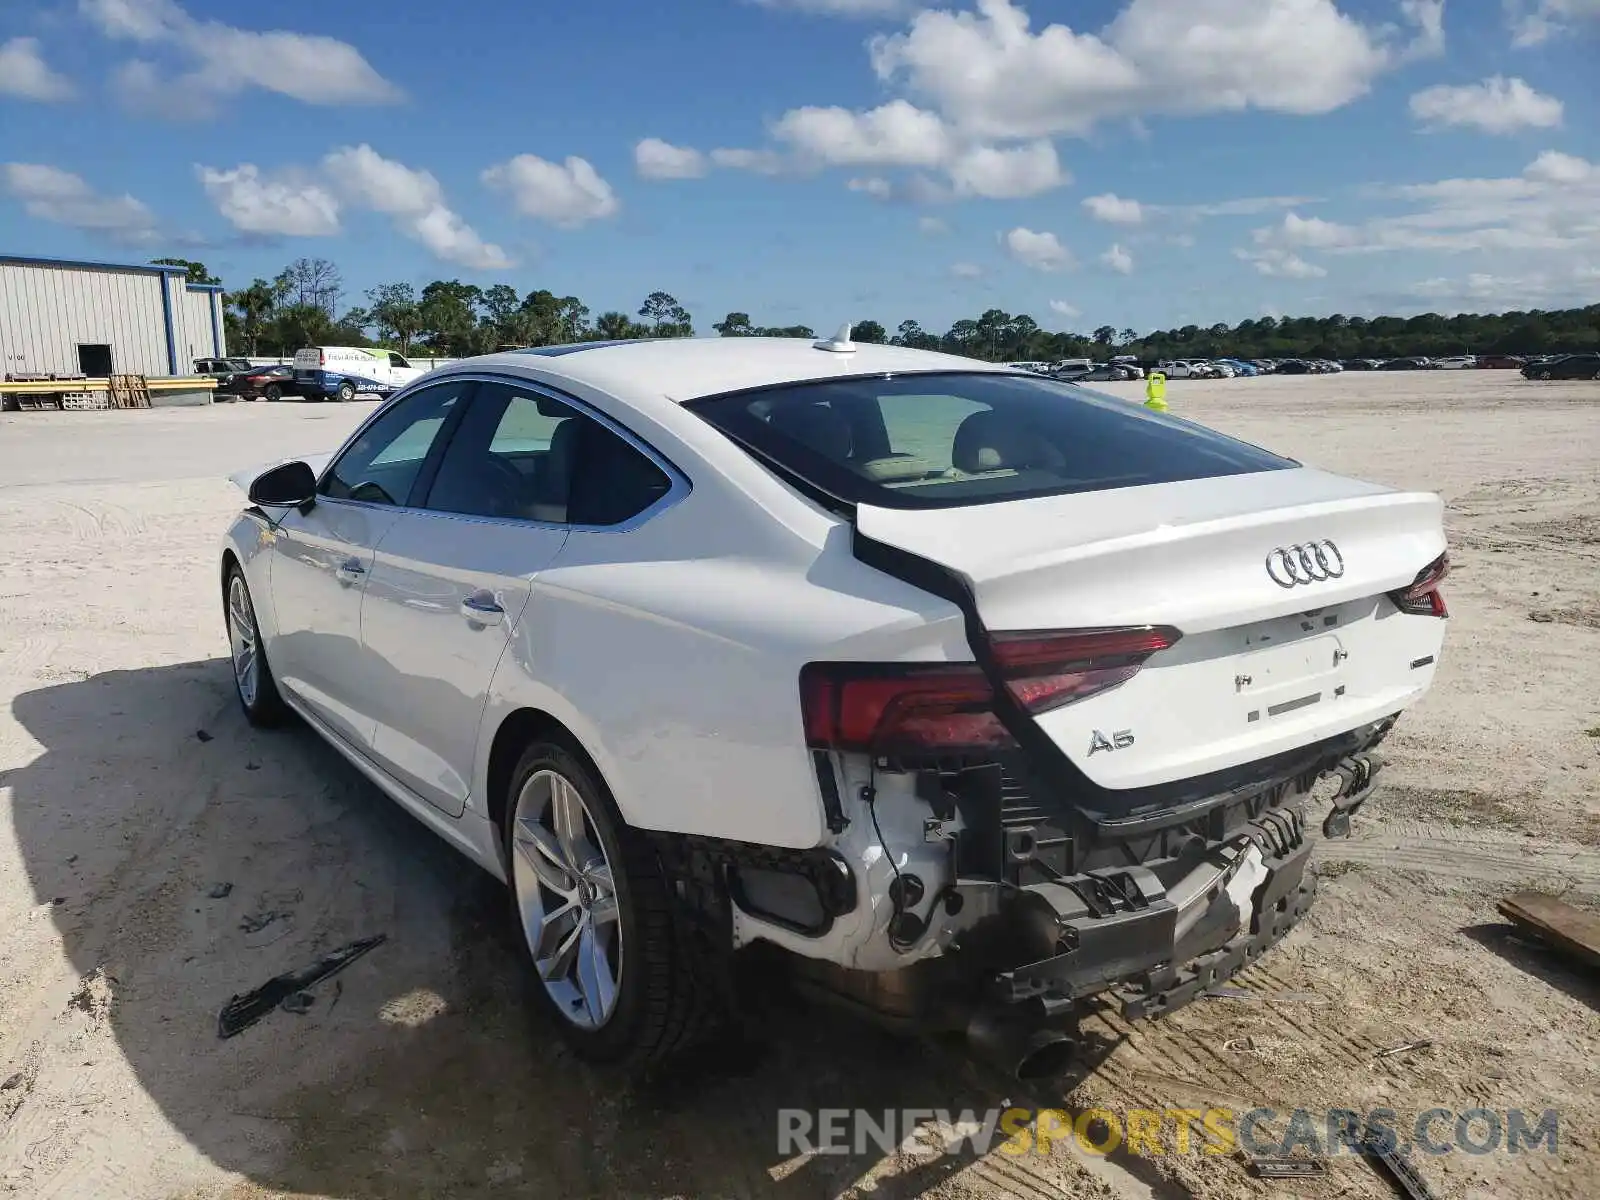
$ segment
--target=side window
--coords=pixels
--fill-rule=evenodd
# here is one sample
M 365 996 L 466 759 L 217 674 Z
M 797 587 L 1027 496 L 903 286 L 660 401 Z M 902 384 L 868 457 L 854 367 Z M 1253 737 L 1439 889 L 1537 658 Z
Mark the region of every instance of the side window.
M 390 366 L 398 368 L 409 368 L 409 364 L 406 359 L 397 353 L 390 352 L 388 356 Z
M 482 385 L 445 454 L 426 503 L 429 509 L 477 516 L 592 525 L 615 525 L 637 514 L 670 489 L 671 481 L 653 462 L 607 428 L 565 404 L 532 390 L 500 383 Z
M 473 385 L 469 380 L 442 383 L 409 396 L 370 423 L 340 457 L 322 481 L 321 492 L 328 497 L 405 506 L 429 452 L 448 418 Z

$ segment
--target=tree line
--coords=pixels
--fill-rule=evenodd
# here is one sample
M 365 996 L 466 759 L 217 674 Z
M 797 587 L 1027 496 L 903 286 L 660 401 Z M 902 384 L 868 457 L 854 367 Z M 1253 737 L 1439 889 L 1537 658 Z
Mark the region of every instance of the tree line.
M 381 345 L 441 357 L 464 357 L 509 348 L 591 340 L 694 336 L 691 314 L 666 291 L 651 292 L 633 314 L 612 310 L 595 314 L 578 298 L 540 289 L 522 293 L 506 282 L 485 288 L 455 280 L 435 280 L 418 290 L 410 283 L 387 283 L 365 290 L 362 303 L 346 307 L 343 275 L 330 260 L 299 258 L 275 276 L 226 293 L 226 328 L 229 347 L 251 355 L 286 355 L 305 345 Z M 854 321 L 853 339 L 934 350 L 993 361 L 1046 361 L 1128 354 L 1145 361 L 1178 358 L 1380 358 L 1465 354 L 1527 354 L 1600 350 L 1600 306 L 1461 315 L 1272 317 L 1140 333 L 1105 325 L 1087 333 L 1046 331 L 1032 317 L 995 308 L 955 322 L 943 334 L 924 329 L 914 318 L 902 321 L 892 333 L 876 319 Z M 710 327 L 718 336 L 816 337 L 816 330 L 804 325 L 760 326 L 746 312 L 731 312 Z M 218 283 L 201 262 L 166 258 L 158 261 L 186 267 L 192 282 Z

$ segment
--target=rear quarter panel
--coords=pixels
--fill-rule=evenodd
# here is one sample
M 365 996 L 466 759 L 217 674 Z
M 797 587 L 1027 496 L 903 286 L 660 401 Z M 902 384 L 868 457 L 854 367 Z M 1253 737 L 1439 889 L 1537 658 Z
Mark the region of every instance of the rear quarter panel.
M 473 792 L 479 803 L 487 793 L 487 760 L 496 729 L 519 707 L 547 711 L 573 732 L 603 774 L 625 818 L 636 828 L 719 837 L 792 848 L 816 846 L 827 836 L 819 787 L 804 741 L 798 686 L 800 666 L 815 659 L 928 660 L 971 659 L 956 608 L 863 565 L 851 557 L 848 527 L 790 494 L 791 514 L 813 537 L 774 519 L 734 484 L 702 466 L 686 470 L 694 491 L 635 530 L 623 533 L 573 531 L 553 566 L 541 573 L 491 687 Z

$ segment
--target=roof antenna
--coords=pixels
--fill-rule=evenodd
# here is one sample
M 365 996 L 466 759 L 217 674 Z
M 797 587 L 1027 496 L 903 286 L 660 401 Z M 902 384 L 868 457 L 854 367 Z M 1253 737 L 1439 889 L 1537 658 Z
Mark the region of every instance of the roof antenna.
M 850 322 L 845 322 L 831 339 L 819 339 L 813 343 L 813 348 L 825 351 L 841 353 L 853 352 L 857 347 L 851 340 L 852 326 Z

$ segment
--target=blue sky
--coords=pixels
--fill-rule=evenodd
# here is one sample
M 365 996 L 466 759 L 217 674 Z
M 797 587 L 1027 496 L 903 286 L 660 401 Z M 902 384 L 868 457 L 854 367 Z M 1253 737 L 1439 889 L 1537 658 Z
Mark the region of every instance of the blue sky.
M 1049 329 L 1153 328 L 1275 314 L 1476 311 L 1591 303 L 1600 298 L 1599 0 L 947 0 L 696 0 L 533 5 L 303 0 L 9 0 L 0 11 L 0 252 L 136 261 L 167 253 L 200 258 L 234 287 L 304 254 L 338 262 L 351 305 L 375 282 L 453 278 L 579 295 L 593 309 L 635 310 L 646 293 L 663 288 L 687 304 L 702 332 L 732 309 L 769 324 L 916 319 L 933 330 L 992 306 L 1030 314 Z

